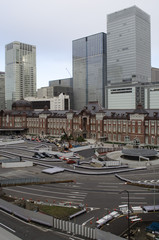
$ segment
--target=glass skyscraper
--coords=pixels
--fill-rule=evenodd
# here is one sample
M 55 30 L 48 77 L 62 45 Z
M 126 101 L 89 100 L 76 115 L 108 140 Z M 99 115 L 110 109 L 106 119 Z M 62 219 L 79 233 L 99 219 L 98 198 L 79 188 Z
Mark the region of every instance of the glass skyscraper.
M 32 45 L 27 44 L 15 41 L 5 46 L 5 95 L 6 107 L 7 109 L 11 109 L 12 103 L 17 100 L 23 99 L 26 97 L 36 96 L 36 47 Z
M 82 108 L 90 102 L 93 101 L 98 101 L 103 107 L 105 103 L 104 91 L 106 84 L 106 69 L 107 65 L 106 60 L 107 62 L 106 51 L 106 33 L 99 33 L 90 36 L 79 39 L 73 41 L 73 83 L 74 105 L 74 110 L 78 110 Z
M 139 83 L 151 81 L 151 57 L 150 20 L 150 16 L 146 13 L 137 7 L 135 6 L 107 15 L 107 77 L 108 85 L 112 85 L 122 83 L 127 84 L 139 82 Z

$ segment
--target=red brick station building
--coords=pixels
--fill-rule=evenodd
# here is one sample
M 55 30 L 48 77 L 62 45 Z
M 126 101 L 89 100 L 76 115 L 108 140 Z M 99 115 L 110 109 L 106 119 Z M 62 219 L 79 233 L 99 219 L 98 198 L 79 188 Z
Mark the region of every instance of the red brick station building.
M 49 111 L 47 107 L 42 111 L 39 111 L 32 109 L 32 104 L 25 100 L 20 100 L 12 103 L 12 110 L 5 110 L 0 112 L 0 135 L 21 134 L 29 134 L 37 136 L 61 136 L 65 132 L 69 135 L 71 134 L 74 138 L 81 136 L 88 139 L 105 140 L 115 143 L 123 143 L 132 142 L 136 140 L 141 144 L 152 145 L 159 145 L 159 109 L 144 110 L 140 104 L 135 110 L 112 110 L 104 109 L 96 102 L 91 102 L 80 111 Z

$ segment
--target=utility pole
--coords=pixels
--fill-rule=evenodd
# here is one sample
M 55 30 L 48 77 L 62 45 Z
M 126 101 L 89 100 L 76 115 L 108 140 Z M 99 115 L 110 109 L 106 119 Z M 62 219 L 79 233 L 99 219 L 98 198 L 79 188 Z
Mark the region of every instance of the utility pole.
M 128 219 L 128 240 L 130 240 L 130 208 L 129 195 L 129 191 L 128 190 L 124 190 L 118 193 L 120 194 L 124 192 L 126 192 L 128 196 L 128 211 L 127 215 Z

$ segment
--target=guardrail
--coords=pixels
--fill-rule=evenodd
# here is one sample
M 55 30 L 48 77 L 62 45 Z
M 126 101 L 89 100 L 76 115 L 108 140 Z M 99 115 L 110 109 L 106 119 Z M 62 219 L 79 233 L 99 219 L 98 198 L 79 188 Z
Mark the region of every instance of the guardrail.
M 142 181 L 138 182 L 140 181 L 135 181 L 128 179 L 125 178 L 120 176 L 121 175 L 115 174 L 115 176 L 119 179 L 128 183 L 129 184 L 136 185 L 144 187 L 147 187 L 154 188 L 155 185 L 155 188 L 159 188 L 159 183 L 153 182 L 154 183 L 148 182 L 140 182 Z M 146 169 L 144 167 L 142 168 L 138 168 L 138 170 Z
M 84 209 L 74 214 L 69 217 L 70 220 L 77 216 L 78 216 L 86 212 L 86 209 Z

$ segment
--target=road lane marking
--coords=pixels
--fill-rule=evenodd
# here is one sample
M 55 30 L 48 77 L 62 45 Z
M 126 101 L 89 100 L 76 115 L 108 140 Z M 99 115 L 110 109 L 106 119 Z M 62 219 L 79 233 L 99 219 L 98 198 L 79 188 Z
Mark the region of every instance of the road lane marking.
M 87 195 L 87 193 L 76 192 L 72 192 L 72 194 L 78 194 L 83 195 Z
M 61 194 L 68 194 L 68 192 L 59 192 L 44 190 L 42 190 L 34 188 L 30 188 L 26 187 L 16 186 L 18 188 L 22 188 L 23 189 L 35 191 L 42 192 L 50 193 Z M 85 194 L 87 193 L 82 193 L 81 191 L 80 195 Z M 69 194 L 73 193 L 72 192 L 71 190 Z
M 83 226 L 87 224 L 87 223 L 95 218 L 95 216 L 91 218 L 86 221 L 81 225 Z
M 107 186 L 99 185 L 96 187 L 101 187 L 105 189 L 108 188 L 118 188 L 118 186 Z
M 129 204 L 133 204 L 132 205 L 134 204 L 139 205 L 143 205 L 144 203 L 144 205 L 148 203 L 146 202 L 134 202 L 130 201 Z M 122 204 L 126 204 L 129 202 L 126 201 L 125 203 L 123 200 Z
M 68 198 L 78 198 L 82 200 L 83 199 L 85 198 L 83 197 L 70 195 L 67 195 Z
M 44 232 L 47 232 L 51 230 L 49 229 L 47 229 L 41 226 L 35 225 L 34 225 L 31 223 L 25 221 L 25 224 L 30 226 L 34 226 L 32 227 L 39 229 Z M 0 209 L 0 213 L 1 211 L 2 213 L 7 215 L 12 218 L 16 219 L 18 221 L 22 222 L 24 225 L 24 220 L 21 219 L 15 216 L 10 214 L 10 213 L 5 212 L 1 210 Z
M 142 195 L 152 195 L 154 193 L 154 189 L 152 189 L 151 192 L 143 193 L 134 193 L 137 195 L 141 194 Z M 159 195 L 159 193 L 155 192 L 155 195 Z M 156 191 L 157 191 L 157 190 L 156 189 Z
M 87 194 L 88 193 L 83 194 L 79 192 L 78 193 L 76 192 L 71 192 L 67 194 L 73 195 L 77 195 L 85 197 Z
M 100 182 L 97 184 L 102 185 L 113 185 L 126 184 L 124 183 L 113 183 L 109 184 L 111 183 Z
M 9 230 L 15 233 L 16 231 L 1 223 L 0 224 L 0 225 Z
M 49 196 L 38 194 L 26 192 L 16 190 L 7 188 L 5 188 L 5 190 L 14 191 L 12 192 L 22 193 L 28 195 L 32 195 L 45 198 L 59 199 L 62 200 L 69 201 L 68 199 L 60 197 L 50 196 Z M 82 199 L 78 199 L 80 200 L 76 201 L 77 203 L 83 201 Z M 72 200 L 70 197 L 70 201 Z
M 145 197 L 130 197 L 131 201 L 133 199 L 145 199 Z M 122 199 L 127 199 L 127 197 L 123 197 L 121 196 Z

